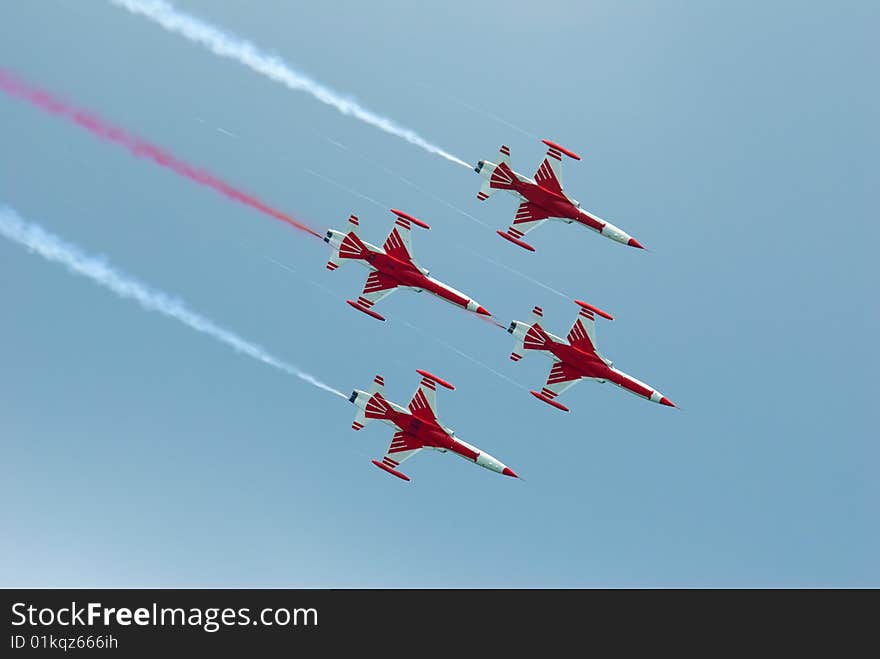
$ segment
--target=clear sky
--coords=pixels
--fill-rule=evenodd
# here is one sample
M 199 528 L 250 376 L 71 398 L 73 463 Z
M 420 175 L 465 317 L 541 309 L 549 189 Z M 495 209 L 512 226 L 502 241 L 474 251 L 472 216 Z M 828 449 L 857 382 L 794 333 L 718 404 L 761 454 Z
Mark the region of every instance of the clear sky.
M 414 235 L 417 257 L 438 277 L 474 296 L 505 323 L 543 305 L 548 329 L 564 335 L 575 316 L 574 304 L 488 261 L 496 261 L 611 312 L 616 320 L 599 324 L 599 346 L 621 369 L 659 388 L 683 409 L 655 406 L 609 385 L 583 383 L 563 395 L 572 413 L 561 413 L 527 395 L 544 381 L 550 362 L 535 354 L 514 365 L 509 335 L 426 296 L 404 291 L 382 301 L 383 325 L 344 305 L 360 291 L 366 271 L 353 265 L 329 274 L 324 244 L 0 94 L 0 203 L 158 288 L 179 296 L 200 313 L 346 392 L 383 374 L 390 399 L 407 402 L 424 367 L 458 385 L 440 396 L 442 421 L 522 474 L 525 481 L 504 478 L 446 454 L 423 453 L 407 463 L 408 485 L 369 464 L 387 448 L 391 430 L 376 423 L 354 434 L 352 405 L 132 303 L 0 239 L 0 586 L 880 586 L 877 419 L 877 267 L 878 109 L 877 3 L 573 2 L 181 2 L 177 5 L 245 38 L 470 162 L 494 157 L 500 144 L 510 144 L 515 169 L 530 175 L 543 154 L 540 142 L 484 113 L 578 151 L 584 160 L 566 163 L 566 189 L 593 211 L 634 235 L 652 251 L 631 250 L 576 227 L 551 224 L 533 233 L 534 255 L 497 238 L 516 208 L 508 195 L 477 202 L 478 175 L 345 116 L 104 2 L 43 1 L 0 4 L 0 65 L 103 115 L 323 230 L 359 213 L 364 238 L 379 243 L 392 225 L 388 207 L 405 209 L 433 226 Z M 439 343 L 438 338 L 497 370 L 519 387 Z

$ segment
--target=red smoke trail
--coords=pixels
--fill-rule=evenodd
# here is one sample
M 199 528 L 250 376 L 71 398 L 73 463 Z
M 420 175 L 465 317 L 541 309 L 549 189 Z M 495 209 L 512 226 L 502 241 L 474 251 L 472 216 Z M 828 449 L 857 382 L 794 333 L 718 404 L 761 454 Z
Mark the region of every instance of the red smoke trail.
M 31 85 L 0 69 L 0 90 L 9 95 L 26 101 L 45 112 L 65 118 L 103 140 L 123 146 L 137 157 L 149 159 L 157 164 L 199 184 L 211 188 L 229 198 L 317 237 L 323 236 L 312 228 L 273 208 L 256 198 L 235 188 L 229 184 L 204 171 L 198 169 L 178 159 L 166 151 L 116 127 L 106 123 L 98 117 L 70 105 L 49 93 Z

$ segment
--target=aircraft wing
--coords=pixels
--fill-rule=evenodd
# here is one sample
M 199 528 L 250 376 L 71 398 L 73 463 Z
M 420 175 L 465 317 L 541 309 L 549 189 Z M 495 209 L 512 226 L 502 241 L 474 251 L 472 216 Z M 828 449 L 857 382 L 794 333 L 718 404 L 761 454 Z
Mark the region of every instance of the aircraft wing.
M 580 300 L 574 300 L 580 308 L 579 313 L 567 337 L 570 344 L 581 350 L 594 353 L 610 365 L 610 361 L 604 359 L 598 349 L 596 339 L 595 316 L 598 315 L 609 320 L 613 320 L 612 316 L 606 312 L 594 306 Z
M 402 211 L 395 209 L 390 209 L 396 216 L 395 224 L 390 233 L 383 246 L 386 253 L 400 260 L 407 262 L 411 262 L 418 267 L 413 256 L 411 241 L 412 223 L 425 229 L 430 229 L 430 226 L 417 218 Z
M 398 470 L 399 465 L 423 449 L 421 442 L 414 436 L 404 432 L 399 431 L 394 434 L 389 447 L 381 462 L 377 460 L 372 461 L 376 466 L 408 482 L 410 478 Z
M 527 233 L 533 230 L 545 222 L 549 215 L 543 208 L 530 202 L 522 202 L 518 208 L 513 223 L 508 229 L 507 234 L 519 241 Z
M 562 171 L 562 152 L 555 146 L 549 146 L 545 158 L 538 168 L 534 176 L 535 181 L 541 186 L 559 194 L 563 194 Z
M 582 376 L 573 368 L 562 362 L 555 362 L 552 367 L 549 374 L 545 385 L 541 393 L 548 398 L 552 400 L 581 380 Z
M 398 219 L 395 224 L 383 245 L 385 252 L 394 257 L 400 260 L 408 262 L 412 261 L 411 230 L 411 225 L 404 220 Z
M 597 352 L 595 333 L 595 317 L 592 311 L 582 307 L 567 336 L 567 339 L 571 345 L 580 349 L 586 352 Z
M 414 416 L 429 420 L 436 419 L 438 414 L 437 410 L 436 387 L 435 381 L 427 377 L 423 377 L 409 404 L 409 408 Z
M 358 302 L 368 308 L 372 307 L 377 302 L 391 294 L 398 286 L 398 282 L 394 279 L 377 271 L 372 271 L 369 275 L 365 283 L 363 291 Z

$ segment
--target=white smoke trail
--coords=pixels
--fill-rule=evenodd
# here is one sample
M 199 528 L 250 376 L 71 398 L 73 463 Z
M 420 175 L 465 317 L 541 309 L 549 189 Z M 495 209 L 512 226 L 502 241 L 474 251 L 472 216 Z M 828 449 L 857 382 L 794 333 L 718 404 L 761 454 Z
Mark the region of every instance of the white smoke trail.
M 137 15 L 141 15 L 153 21 L 169 32 L 176 33 L 207 48 L 217 56 L 232 59 L 260 74 L 282 84 L 295 91 L 304 91 L 317 100 L 336 109 L 343 114 L 352 116 L 389 134 L 399 137 L 412 144 L 455 163 L 470 169 L 472 165 L 429 142 L 412 130 L 401 126 L 389 118 L 380 115 L 360 105 L 357 101 L 346 97 L 303 74 L 294 70 L 279 57 L 262 52 L 255 44 L 217 28 L 192 15 L 180 11 L 164 0 L 108 0 L 113 4 Z
M 259 346 L 248 341 L 188 308 L 184 302 L 156 289 L 114 268 L 102 259 L 88 255 L 76 246 L 67 242 L 37 225 L 26 221 L 10 208 L 0 205 L 0 235 L 20 245 L 50 261 L 64 265 L 69 271 L 87 278 L 106 288 L 121 298 L 135 301 L 148 311 L 154 311 L 179 321 L 194 330 L 222 342 L 236 351 L 298 378 L 323 390 L 345 398 L 345 394 L 292 365 L 278 359 Z
M 350 152 L 365 161 L 381 169 L 390 175 L 395 177 L 409 186 L 441 203 L 462 215 L 487 228 L 493 228 L 478 218 L 463 210 L 441 197 L 422 187 L 395 171 L 385 166 L 362 153 L 357 152 L 330 138 L 315 131 L 316 134 L 337 147 Z M 344 187 L 326 177 L 321 177 L 338 187 Z M 359 196 L 364 196 L 352 190 L 348 189 L 349 192 Z

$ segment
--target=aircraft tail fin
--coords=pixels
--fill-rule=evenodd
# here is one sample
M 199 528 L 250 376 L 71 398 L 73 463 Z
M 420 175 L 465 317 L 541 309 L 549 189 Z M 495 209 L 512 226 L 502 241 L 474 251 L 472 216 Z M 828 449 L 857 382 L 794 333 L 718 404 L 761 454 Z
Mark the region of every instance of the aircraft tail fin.
M 489 180 L 484 179 L 481 184 L 480 189 L 477 194 L 477 200 L 483 201 L 487 199 L 492 195 L 494 191 L 491 186 Z
M 543 317 L 543 309 L 535 305 L 529 322 L 512 321 L 507 330 L 514 337 L 515 343 L 510 359 L 515 362 L 521 360 L 527 350 L 546 350 L 552 341 L 551 337 L 547 333 L 539 324 Z
M 369 252 L 368 248 L 358 236 L 356 232 L 359 226 L 359 221 L 357 215 L 349 215 L 347 232 L 328 230 L 323 240 L 332 247 L 331 255 L 326 266 L 328 270 L 333 271 L 339 267 L 343 259 L 364 259 Z
M 509 168 L 511 164 L 510 157 L 510 148 L 506 145 L 502 145 L 499 150 L 500 162 L 506 164 Z
M 496 190 L 515 190 L 514 184 L 517 180 L 517 176 L 513 171 L 510 164 L 510 150 L 507 145 L 503 145 L 499 152 L 500 159 L 498 165 L 487 161 L 480 161 L 475 169 L 484 179 L 477 197 L 481 201 L 486 199 Z
M 373 420 L 387 418 L 387 412 L 391 409 L 384 397 L 384 378 L 377 373 L 369 390 L 365 392 L 357 390 L 353 391 L 349 400 L 357 406 L 356 415 L 351 428 L 356 431 L 360 430 L 368 423 Z

